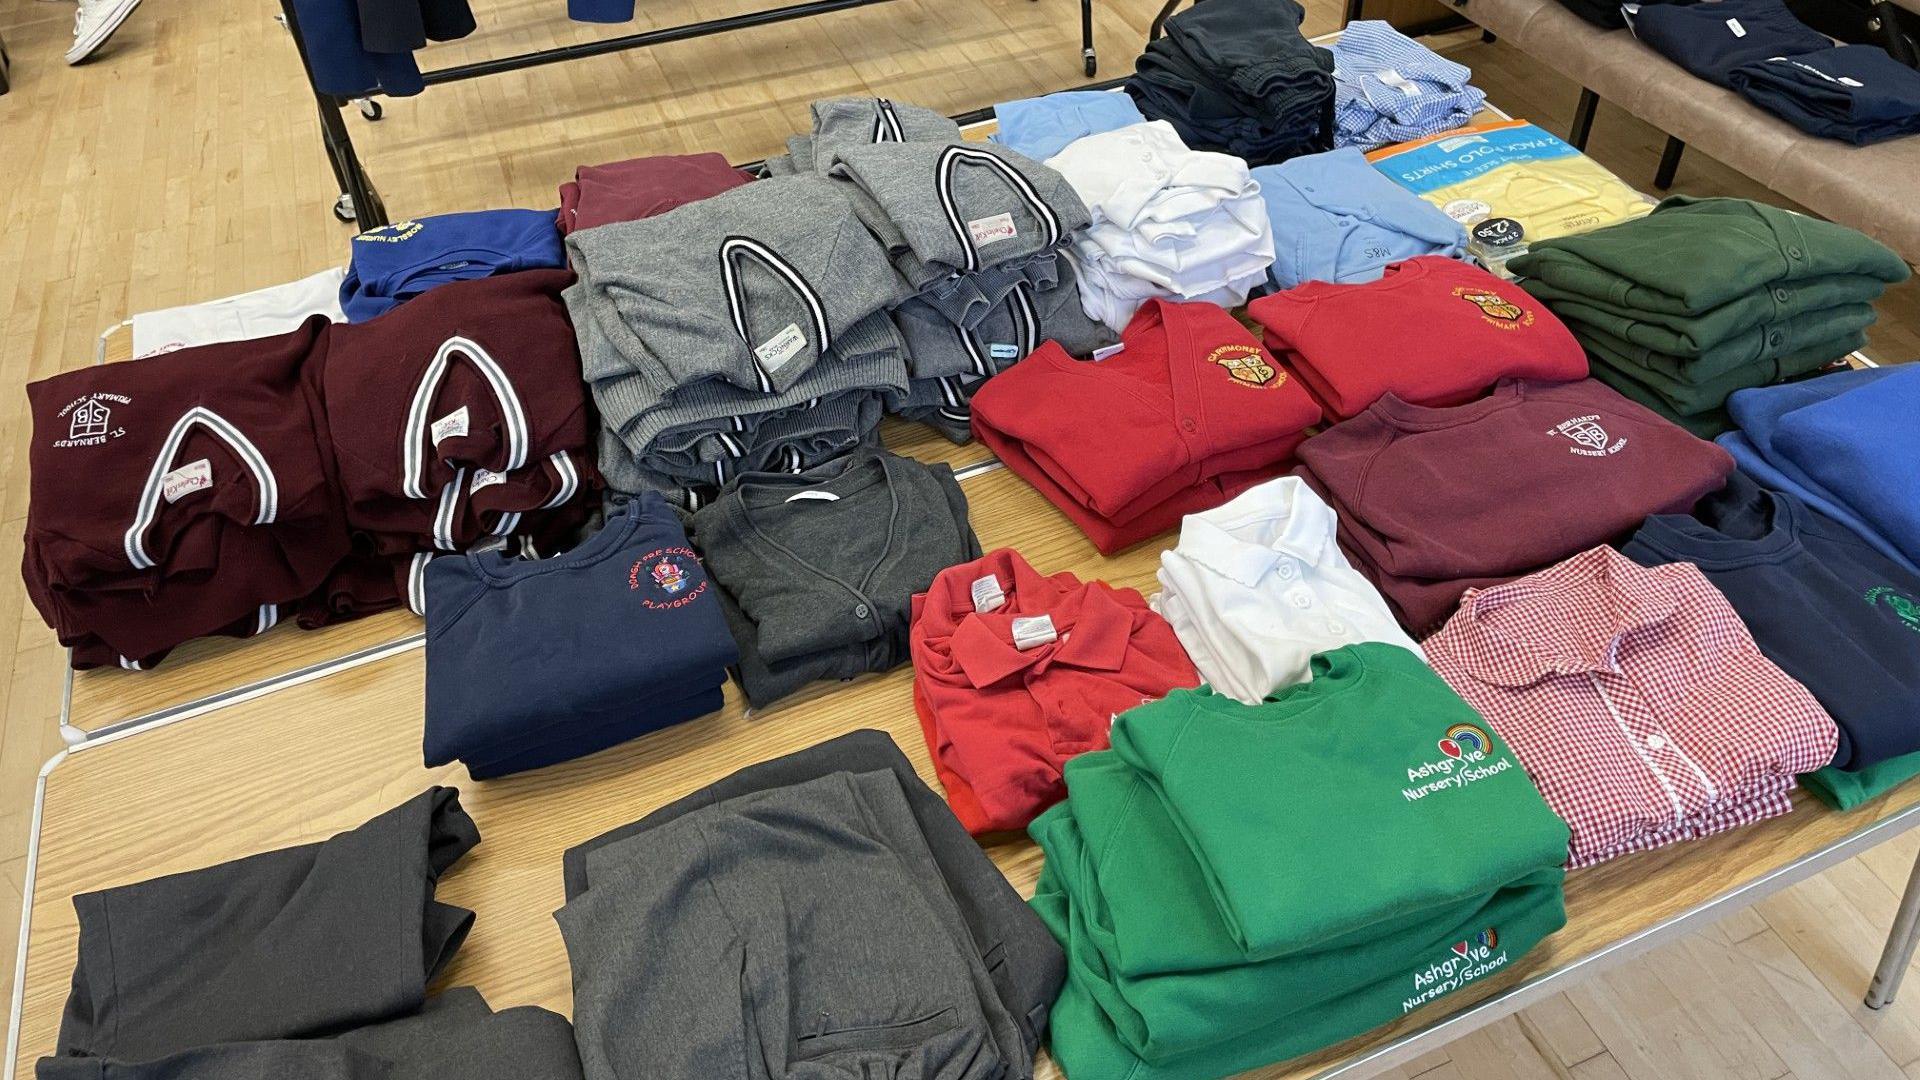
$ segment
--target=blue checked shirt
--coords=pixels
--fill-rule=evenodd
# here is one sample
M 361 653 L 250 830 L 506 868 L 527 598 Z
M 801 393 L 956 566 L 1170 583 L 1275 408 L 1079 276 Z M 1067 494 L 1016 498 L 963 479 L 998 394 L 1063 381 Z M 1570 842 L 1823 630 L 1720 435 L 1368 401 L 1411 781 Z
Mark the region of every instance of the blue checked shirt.
M 1419 138 L 1469 123 L 1486 99 L 1483 91 L 1468 84 L 1469 68 L 1445 59 L 1397 31 L 1384 21 L 1366 20 L 1350 23 L 1332 47 L 1336 62 L 1335 146 L 1373 146 Z

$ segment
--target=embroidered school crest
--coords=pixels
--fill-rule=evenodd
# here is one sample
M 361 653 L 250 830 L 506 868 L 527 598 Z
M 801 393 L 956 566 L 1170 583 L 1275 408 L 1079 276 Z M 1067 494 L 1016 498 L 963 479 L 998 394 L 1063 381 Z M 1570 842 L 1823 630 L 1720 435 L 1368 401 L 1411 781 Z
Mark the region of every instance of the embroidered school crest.
M 1570 452 L 1581 456 L 1602 457 L 1616 453 L 1625 447 L 1627 440 L 1624 436 L 1615 440 L 1600 423 L 1598 414 L 1590 414 L 1567 419 L 1548 430 L 1548 434 L 1565 437 L 1577 445 L 1569 448 Z
M 1890 612 L 1905 626 L 1916 633 L 1920 633 L 1920 601 L 1896 591 L 1889 587 L 1882 586 L 1871 589 L 1864 596 L 1869 604 L 1878 607 L 1883 607 Z
M 1234 381 L 1245 386 L 1261 388 L 1274 388 L 1284 384 L 1286 376 L 1268 363 L 1256 347 L 1230 344 L 1221 346 L 1213 350 L 1206 359 L 1208 363 L 1217 364 L 1224 368 Z
M 1453 290 L 1453 295 L 1475 305 L 1489 324 L 1502 329 L 1510 329 L 1532 325 L 1534 319 L 1533 314 L 1501 296 L 1488 290 L 1460 285 Z
M 698 558 L 691 549 L 677 547 L 654 550 L 633 563 L 628 572 L 629 590 L 638 591 L 646 584 L 663 600 L 643 592 L 639 599 L 642 605 L 650 609 L 676 609 L 687 605 L 706 592 L 709 583 L 703 579 L 696 583 L 688 564 Z
M 1451 726 L 1438 744 L 1441 751 L 1451 758 L 1475 758 L 1485 755 L 1491 748 L 1490 738 L 1482 728 L 1467 722 Z
M 666 557 L 654 564 L 649 572 L 656 587 L 669 595 L 677 594 L 687 586 L 687 577 L 682 567 L 670 557 Z

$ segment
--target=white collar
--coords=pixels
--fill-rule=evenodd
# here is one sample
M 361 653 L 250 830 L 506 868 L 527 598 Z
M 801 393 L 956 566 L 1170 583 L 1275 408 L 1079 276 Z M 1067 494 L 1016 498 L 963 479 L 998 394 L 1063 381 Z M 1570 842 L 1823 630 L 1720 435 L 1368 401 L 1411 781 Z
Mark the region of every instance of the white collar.
M 1337 519 L 1334 511 L 1297 477 L 1286 476 L 1258 485 L 1218 508 L 1184 518 L 1176 552 L 1203 567 L 1247 587 L 1255 587 L 1286 556 L 1310 565 L 1318 565 L 1334 538 Z

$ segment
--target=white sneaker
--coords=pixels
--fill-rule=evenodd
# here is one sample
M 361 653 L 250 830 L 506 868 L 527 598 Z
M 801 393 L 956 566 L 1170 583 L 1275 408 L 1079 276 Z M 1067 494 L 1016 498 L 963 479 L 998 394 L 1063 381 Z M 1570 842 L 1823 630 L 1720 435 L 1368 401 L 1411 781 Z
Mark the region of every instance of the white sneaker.
M 110 38 L 139 5 L 140 0 L 79 0 L 79 7 L 75 20 L 75 42 L 65 55 L 67 64 L 77 64 L 90 56 Z

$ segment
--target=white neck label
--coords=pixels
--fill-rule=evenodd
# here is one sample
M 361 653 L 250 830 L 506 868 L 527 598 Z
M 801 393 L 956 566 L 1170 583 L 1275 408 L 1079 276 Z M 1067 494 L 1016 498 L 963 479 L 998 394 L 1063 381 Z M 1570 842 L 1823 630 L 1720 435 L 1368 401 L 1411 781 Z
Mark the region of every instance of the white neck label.
M 1016 238 L 1017 230 L 1010 212 L 996 215 L 969 221 L 967 227 L 973 241 L 978 247 L 996 242 Z
M 469 412 L 467 406 L 463 405 L 452 412 L 433 422 L 430 428 L 431 439 L 435 446 L 452 437 L 466 437 L 469 433 Z
M 203 458 L 182 466 L 165 474 L 162 479 L 162 495 L 170 505 L 191 493 L 210 488 L 212 484 L 212 473 L 209 459 Z
M 971 585 L 970 591 L 974 608 L 977 613 L 992 612 L 1005 604 L 1004 592 L 995 575 L 987 575 L 975 580 Z
M 797 324 L 791 323 L 754 349 L 762 368 L 770 373 L 775 372 L 806 347 L 807 341 Z
M 1015 618 L 1011 625 L 1013 643 L 1017 649 L 1023 651 L 1056 641 L 1058 637 L 1050 615 L 1043 614 L 1026 618 Z

